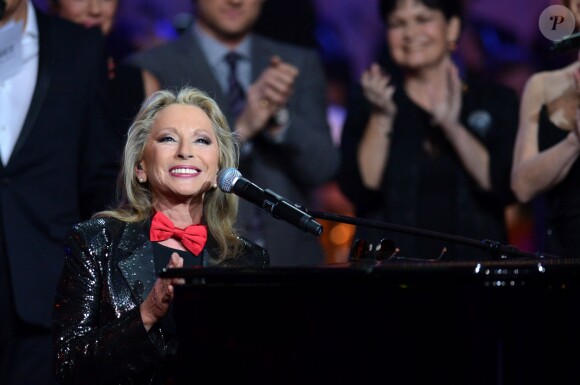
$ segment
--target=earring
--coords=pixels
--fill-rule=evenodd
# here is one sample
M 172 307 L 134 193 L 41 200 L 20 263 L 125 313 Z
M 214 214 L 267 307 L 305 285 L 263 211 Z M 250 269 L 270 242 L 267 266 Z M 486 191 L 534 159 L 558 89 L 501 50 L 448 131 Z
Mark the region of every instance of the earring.
M 139 178 L 139 182 L 142 183 L 144 182 L 144 179 L 143 178 Z
M 218 185 L 217 187 L 217 184 L 213 184 L 212 187 L 213 189 L 217 189 Z

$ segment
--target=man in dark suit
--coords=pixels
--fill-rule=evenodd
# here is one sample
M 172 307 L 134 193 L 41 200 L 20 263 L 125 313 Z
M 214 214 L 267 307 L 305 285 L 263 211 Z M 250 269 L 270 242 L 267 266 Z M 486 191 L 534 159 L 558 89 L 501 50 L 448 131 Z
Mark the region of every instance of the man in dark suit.
M 129 63 L 147 70 L 157 77 L 162 87 L 177 88 L 186 85 L 197 87 L 209 93 L 220 105 L 228 117 L 231 127 L 240 135 L 242 150 L 240 170 L 244 177 L 264 188 L 270 189 L 291 201 L 309 207 L 313 190 L 333 178 L 338 167 L 339 153 L 333 144 L 326 118 L 326 82 L 320 60 L 316 51 L 276 41 L 251 33 L 260 13 L 263 0 L 196 0 L 195 5 L 195 20 L 191 29 L 185 32 L 176 40 L 152 50 L 139 53 L 129 58 Z M 246 236 L 266 247 L 269 251 L 272 266 L 321 264 L 324 260 L 322 248 L 317 238 L 263 212 L 250 203 L 240 201 L 239 223 Z M 243 96 L 243 102 L 239 103 L 239 96 Z
M 0 43 L 6 55 L 0 63 L 0 375 L 3 384 L 55 384 L 50 368 L 51 358 L 50 328 L 56 284 L 64 262 L 64 237 L 69 227 L 112 201 L 113 186 L 118 165 L 114 137 L 107 122 L 105 93 L 106 69 L 104 58 L 104 40 L 99 31 L 93 30 L 37 12 L 29 0 L 7 0 L 4 14 L 0 21 Z

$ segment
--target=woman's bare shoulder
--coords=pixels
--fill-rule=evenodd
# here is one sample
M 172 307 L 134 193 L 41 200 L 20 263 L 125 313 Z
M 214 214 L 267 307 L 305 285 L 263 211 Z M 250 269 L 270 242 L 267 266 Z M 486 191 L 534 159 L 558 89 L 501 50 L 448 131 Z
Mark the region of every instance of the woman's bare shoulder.
M 548 71 L 543 71 L 535 73 L 528 80 L 524 92 L 524 98 L 526 95 L 541 99 L 543 103 L 548 103 L 564 96 L 570 92 L 575 90 L 575 86 L 573 72 L 578 70 L 580 67 L 580 63 L 576 62 L 560 69 Z

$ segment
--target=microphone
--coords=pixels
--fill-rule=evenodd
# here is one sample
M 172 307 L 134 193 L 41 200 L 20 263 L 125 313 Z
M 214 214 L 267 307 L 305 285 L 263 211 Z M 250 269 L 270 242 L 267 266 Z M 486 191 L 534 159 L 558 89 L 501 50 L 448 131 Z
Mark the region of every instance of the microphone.
M 319 236 L 322 232 L 323 228 L 321 224 L 315 221 L 313 217 L 302 210 L 296 205 L 288 201 L 279 195 L 268 189 L 262 189 L 250 181 L 242 177 L 242 174 L 234 168 L 221 169 L 217 176 L 217 183 L 220 189 L 226 193 L 233 193 L 246 200 L 260 207 L 261 209 L 270 214 L 275 218 L 284 220 L 306 232 Z
M 555 52 L 563 52 L 568 51 L 574 49 L 580 48 L 580 32 L 569 35 L 562 39 L 556 41 L 551 45 L 551 50 Z

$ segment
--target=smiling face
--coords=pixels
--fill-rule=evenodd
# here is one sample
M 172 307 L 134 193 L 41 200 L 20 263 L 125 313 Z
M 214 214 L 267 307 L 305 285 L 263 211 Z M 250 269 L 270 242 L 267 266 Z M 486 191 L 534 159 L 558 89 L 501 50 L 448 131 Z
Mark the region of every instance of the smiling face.
M 211 121 L 204 111 L 195 106 L 179 104 L 173 104 L 166 107 L 157 114 L 147 141 L 140 164 L 141 169 L 136 169 L 137 178 L 148 181 L 155 203 L 166 204 L 203 202 L 203 194 L 215 185 L 219 164 L 219 151 L 218 142 Z
M 105 35 L 110 34 L 118 5 L 118 0 L 58 0 L 53 2 L 52 6 L 59 16 L 79 24 L 83 25 L 88 28 L 98 26 Z
M 399 0 L 394 11 L 387 16 L 387 41 L 394 61 L 403 68 L 413 70 L 418 70 L 439 64 L 449 55 L 449 45 L 456 42 L 459 37 L 460 21 L 456 16 L 447 21 L 442 11 L 429 8 L 418 0 Z

